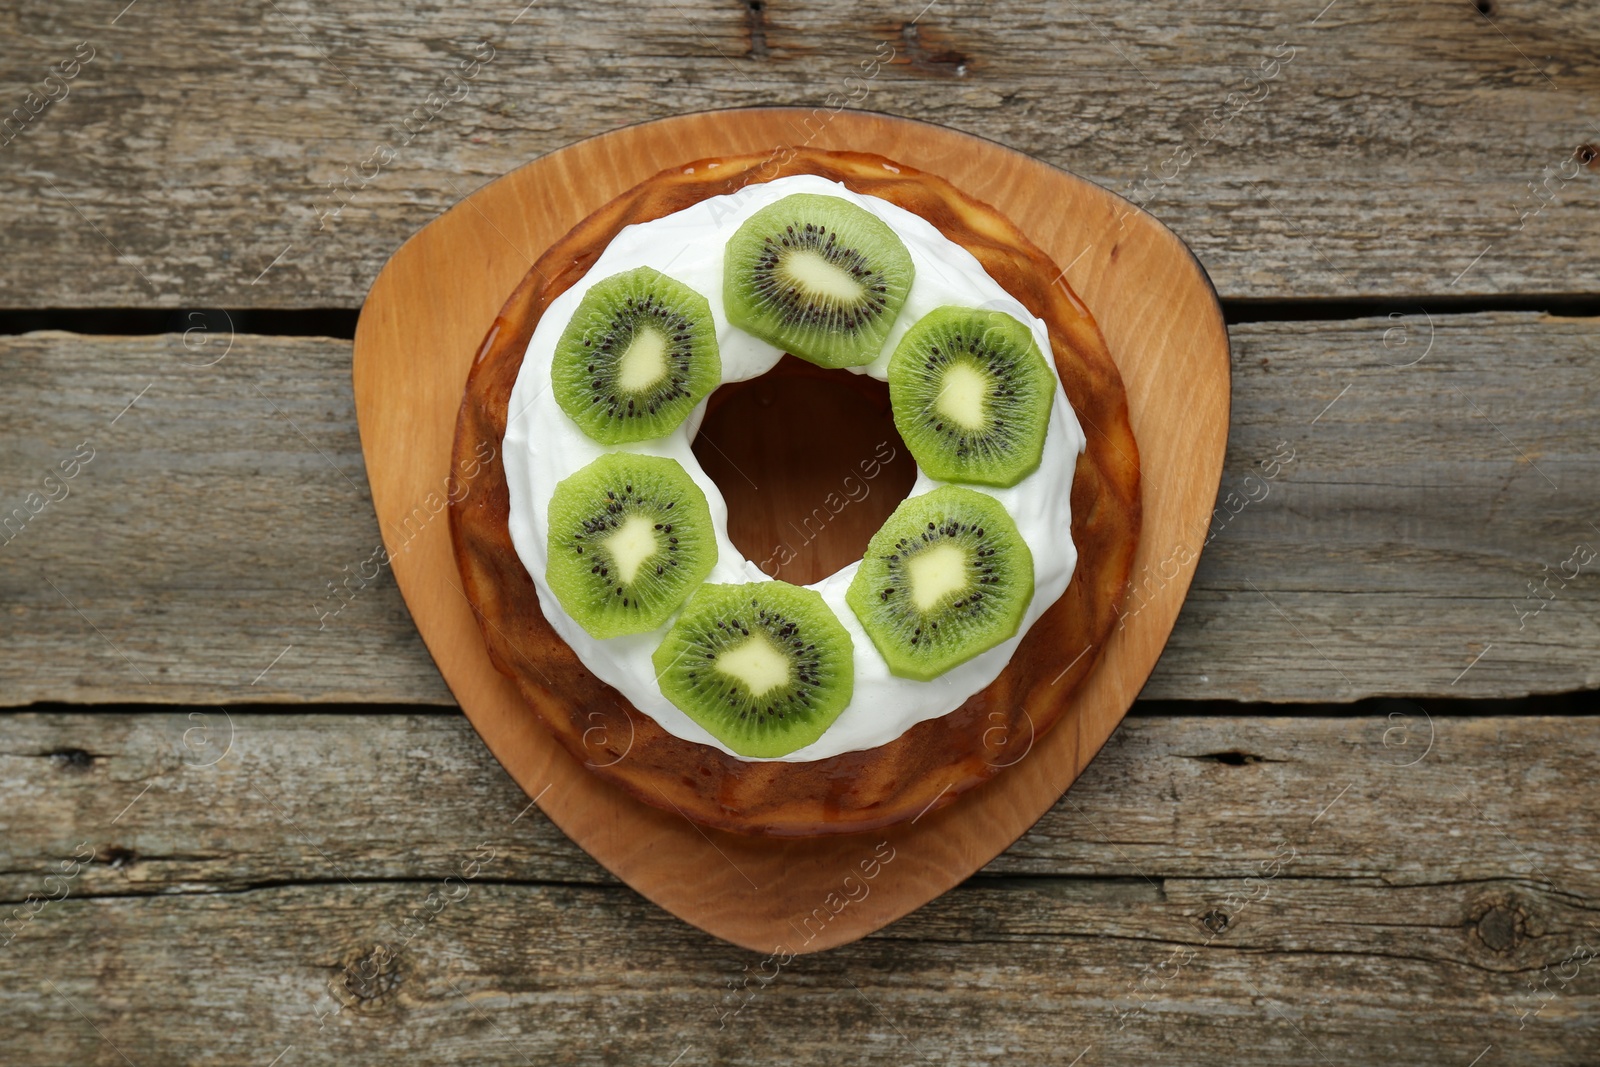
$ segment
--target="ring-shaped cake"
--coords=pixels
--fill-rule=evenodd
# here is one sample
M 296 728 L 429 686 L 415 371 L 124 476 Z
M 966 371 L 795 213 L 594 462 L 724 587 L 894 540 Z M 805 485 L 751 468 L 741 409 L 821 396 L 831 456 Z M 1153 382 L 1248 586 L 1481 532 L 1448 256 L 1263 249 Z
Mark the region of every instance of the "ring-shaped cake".
M 1022 737 L 1050 729 L 1068 710 L 1071 692 L 1091 670 L 1116 619 L 1139 531 L 1138 454 L 1119 377 L 1091 317 L 1062 280 L 1062 271 L 1001 216 L 935 177 L 867 154 L 788 149 L 768 155 L 704 161 L 663 172 L 590 216 L 537 262 L 487 338 L 469 381 L 456 436 L 457 469 L 483 468 L 460 495 L 452 494 L 452 527 L 467 594 L 479 616 L 494 663 L 516 682 L 531 706 L 574 757 L 643 800 L 713 826 L 744 832 L 799 836 L 862 830 L 901 821 L 943 804 L 999 771 Z M 1047 347 L 1071 405 L 1090 433 L 1070 484 L 1071 537 L 1079 552 L 1078 576 L 1058 599 L 1042 588 L 1004 668 L 952 711 L 926 718 L 886 742 L 804 760 L 752 760 L 677 735 L 624 699 L 592 670 L 551 623 L 560 609 L 541 596 L 513 540 L 512 500 L 504 460 L 523 446 L 506 434 L 513 390 L 536 328 L 554 301 L 584 278 L 627 226 L 671 215 L 695 204 L 795 174 L 810 174 L 905 209 L 969 252 L 1009 298 L 1046 325 Z
M 843 185 L 814 175 L 795 175 L 701 201 L 665 217 L 630 226 L 617 235 L 583 277 L 549 305 L 531 339 L 510 399 L 502 453 L 510 496 L 509 531 L 518 555 L 532 577 L 549 622 L 592 672 L 674 736 L 747 760 L 689 716 L 663 694 L 652 659 L 669 624 L 640 633 L 595 638 L 562 607 L 548 581 L 551 500 L 557 485 L 607 453 L 623 451 L 669 458 L 679 463 L 706 495 L 718 547 L 708 582 L 756 583 L 773 577 L 739 551 L 728 535 L 728 513 L 722 494 L 690 448 L 706 409 L 703 402 L 675 431 L 658 438 L 611 446 L 591 438 L 562 408 L 552 385 L 552 363 L 560 339 L 584 297 L 596 284 L 621 272 L 649 266 L 708 299 L 719 346 L 722 384 L 755 378 L 773 368 L 785 351 L 731 324 L 723 304 L 725 244 L 743 223 L 759 210 L 795 193 L 835 196 L 869 211 L 889 225 L 909 249 L 916 276 L 877 359 L 849 369 L 886 382 L 891 355 L 908 330 L 932 310 L 953 306 L 1001 312 L 1027 324 L 1040 350 L 1049 351 L 1048 327 L 990 277 L 973 255 L 919 216 L 883 199 L 853 193 Z M 1033 557 L 1033 593 L 1016 634 L 928 681 L 896 676 L 845 600 L 860 560 L 812 584 L 853 640 L 854 684 L 849 702 L 818 740 L 774 759 L 806 762 L 887 744 L 920 722 L 949 713 L 997 678 L 1032 624 L 1065 591 L 1077 560 L 1070 533 L 1072 472 L 1086 440 L 1053 366 L 1050 373 L 1054 396 L 1040 462 L 1034 471 L 1010 487 L 967 486 L 999 501 L 1016 524 Z M 910 499 L 944 485 L 919 468 Z

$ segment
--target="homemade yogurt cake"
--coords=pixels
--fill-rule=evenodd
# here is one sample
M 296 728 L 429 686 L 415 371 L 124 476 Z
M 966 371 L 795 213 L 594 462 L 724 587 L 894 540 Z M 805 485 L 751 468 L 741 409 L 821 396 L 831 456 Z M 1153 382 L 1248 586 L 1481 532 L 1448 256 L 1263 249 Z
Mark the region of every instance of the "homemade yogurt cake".
M 860 831 L 915 817 L 991 777 L 1063 716 L 1114 627 L 1139 533 L 1139 468 L 1121 380 L 1092 319 L 1049 258 L 1002 216 L 936 177 L 877 156 L 793 148 L 774 153 L 698 161 L 660 173 L 592 214 L 542 256 L 501 313 L 471 372 L 457 428 L 456 453 L 494 456 L 451 500 L 456 557 L 494 662 L 574 757 L 643 801 L 725 830 L 791 836 Z M 769 373 L 786 355 L 887 381 L 895 428 L 917 465 L 916 481 L 857 562 L 804 587 L 773 579 L 731 543 L 724 498 L 689 448 L 716 388 Z

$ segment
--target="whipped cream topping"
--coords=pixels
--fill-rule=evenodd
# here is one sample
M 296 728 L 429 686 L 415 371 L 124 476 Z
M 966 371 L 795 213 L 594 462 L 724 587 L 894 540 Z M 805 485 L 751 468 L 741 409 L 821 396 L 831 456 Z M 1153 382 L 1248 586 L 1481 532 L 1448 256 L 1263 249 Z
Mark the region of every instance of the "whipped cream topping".
M 713 519 L 718 557 L 708 581 L 727 584 L 772 580 L 728 540 L 726 501 L 689 448 L 706 410 L 703 402 L 669 437 L 620 446 L 603 446 L 587 436 L 559 407 L 551 386 L 551 363 L 557 342 L 587 289 L 598 280 L 645 265 L 688 285 L 707 299 L 714 319 L 725 383 L 758 377 L 778 362 L 784 352 L 729 324 L 722 300 L 725 245 L 752 213 L 792 193 L 818 193 L 843 198 L 877 215 L 895 231 L 910 252 L 916 277 L 877 361 L 851 370 L 886 381 L 889 358 L 910 325 L 935 308 L 952 305 L 1003 311 L 1029 326 L 1055 376 L 1047 328 L 988 275 L 973 255 L 913 212 L 817 176 L 800 175 L 747 186 L 659 219 L 623 228 L 582 279 L 551 303 L 535 328 L 510 399 L 503 454 L 510 499 L 509 531 L 518 556 L 535 583 L 544 615 L 589 670 L 671 734 L 741 758 L 662 696 L 650 658 L 673 620 L 656 631 L 607 639 L 594 638 L 566 613 L 546 583 L 549 503 L 556 484 L 607 451 L 626 450 L 675 458 L 705 493 Z M 1057 376 L 1056 393 L 1039 468 L 1012 488 L 967 487 L 996 497 L 1012 516 L 1034 559 L 1035 592 L 1016 635 L 928 682 L 894 677 L 844 598 L 859 561 L 813 584 L 853 639 L 855 680 L 851 702 L 819 740 L 779 759 L 800 763 L 887 744 L 916 724 L 951 712 L 999 676 L 1027 631 L 1068 586 L 1078 555 L 1070 535 L 1070 492 L 1077 458 L 1086 440 Z M 918 496 L 941 485 L 920 469 L 909 496 Z

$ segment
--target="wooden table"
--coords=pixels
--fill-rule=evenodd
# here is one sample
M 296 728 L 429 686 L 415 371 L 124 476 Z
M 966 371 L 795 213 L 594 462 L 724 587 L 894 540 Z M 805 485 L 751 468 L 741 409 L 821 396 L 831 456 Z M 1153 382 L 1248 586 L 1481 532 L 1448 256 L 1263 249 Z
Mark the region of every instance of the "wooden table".
M 0 591 L 0 900 L 0 1060 L 7 1064 L 504 1063 L 1330 1063 L 1585 1064 L 1600 1056 L 1600 743 L 1591 691 L 1600 686 L 1599 201 L 1595 8 L 1587 3 L 1265 1 L 1222 12 L 1185 3 L 909 4 L 416 5 L 73 1 L 0 12 L 4 107 L 0 292 Z M 612 127 L 690 110 L 765 103 L 876 108 L 985 135 L 1124 192 L 1169 222 L 1210 270 L 1233 325 L 1234 423 L 1212 539 L 1169 647 L 1135 711 L 1073 790 L 1022 840 L 964 885 L 876 935 L 754 981 L 761 958 L 715 941 L 644 903 L 542 820 L 456 713 L 388 575 L 366 565 L 379 544 L 351 408 L 349 342 L 366 286 L 403 238 L 477 186 L 528 159 Z

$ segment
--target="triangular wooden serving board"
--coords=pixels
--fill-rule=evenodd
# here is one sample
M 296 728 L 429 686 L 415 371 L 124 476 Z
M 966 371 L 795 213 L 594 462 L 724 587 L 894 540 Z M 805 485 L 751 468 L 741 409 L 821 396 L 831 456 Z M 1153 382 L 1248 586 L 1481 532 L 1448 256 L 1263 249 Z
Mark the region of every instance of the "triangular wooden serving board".
M 1227 334 L 1212 286 L 1184 243 L 1153 218 L 1098 186 L 991 142 L 932 125 L 870 113 L 764 108 L 693 114 L 616 130 L 559 150 L 482 187 L 410 239 L 382 269 L 361 312 L 354 348 L 354 390 L 368 479 L 395 576 L 422 636 L 457 700 L 494 755 L 555 824 L 618 877 L 663 908 L 722 939 L 756 951 L 796 954 L 852 942 L 913 910 L 963 880 L 1011 844 L 1056 801 L 1110 736 L 1150 674 L 1177 616 L 1206 533 L 1220 475 L 1228 427 L 1230 364 Z M 446 516 L 417 524 L 445 493 L 454 427 L 468 369 L 503 303 L 541 252 L 591 211 L 661 169 L 690 161 L 797 144 L 878 153 L 939 175 L 1004 213 L 1067 270 L 1067 279 L 1097 319 L 1126 384 L 1143 470 L 1143 531 L 1133 575 L 1160 575 L 1114 637 L 1065 718 L 1015 765 L 943 810 L 887 832 L 813 840 L 776 841 L 712 832 L 631 799 L 585 770 L 551 739 L 488 657 L 454 562 Z

